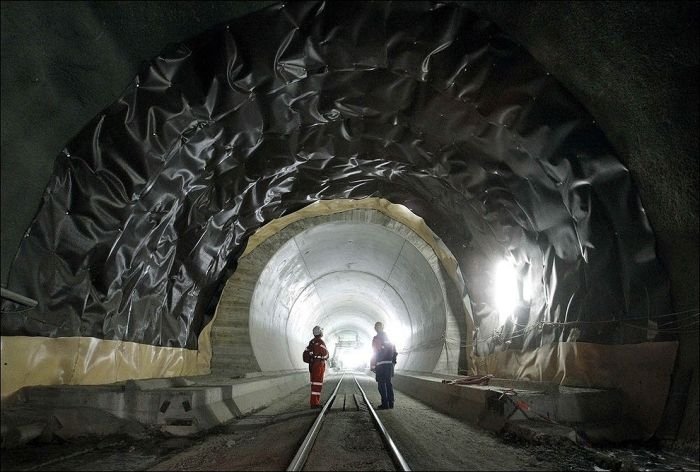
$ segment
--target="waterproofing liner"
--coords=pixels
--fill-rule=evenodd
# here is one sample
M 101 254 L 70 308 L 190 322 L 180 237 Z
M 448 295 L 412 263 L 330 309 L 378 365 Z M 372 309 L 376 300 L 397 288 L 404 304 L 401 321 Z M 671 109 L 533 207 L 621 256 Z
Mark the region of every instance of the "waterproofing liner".
M 5 300 L 1 322 L 3 337 L 91 338 L 197 352 L 199 337 L 213 317 L 218 298 L 249 238 L 261 225 L 320 200 L 379 197 L 404 206 L 423 219 L 454 256 L 461 269 L 474 313 L 475 340 L 468 348 L 477 356 L 571 340 L 608 344 L 625 342 L 622 329 L 626 321 L 643 317 L 645 323 L 669 312 L 668 280 L 656 256 L 653 235 L 628 172 L 586 110 L 525 51 L 491 24 L 456 4 L 414 2 L 330 3 L 294 3 L 275 6 L 226 23 L 182 44 L 171 45 L 149 63 L 119 99 L 92 120 L 60 153 L 39 209 L 24 238 L 9 273 L 8 288 L 40 302 L 29 311 Z M 508 344 L 504 342 L 492 287 L 494 267 L 505 259 L 518 271 L 521 287 L 531 287 L 527 302 L 518 307 Z
M 0 336 L 0 353 L 3 359 L 2 372 L 2 396 L 6 397 L 24 386 L 62 384 L 105 384 L 129 379 L 171 377 L 209 374 L 213 352 L 211 334 L 217 315 L 200 333 L 197 350 L 154 346 L 125 341 L 103 340 L 85 337 L 51 338 L 40 337 Z M 243 257 L 249 254 L 271 237 L 299 220 L 345 212 L 354 209 L 374 209 L 411 229 L 432 248 L 446 272 L 460 292 L 466 291 L 456 262 L 445 246 L 427 226 L 423 220 L 412 213 L 406 208 L 378 198 L 367 198 L 360 200 L 343 199 L 318 201 L 300 210 L 270 222 L 262 227 L 249 238 Z M 469 299 L 465 294 L 465 311 L 469 311 Z

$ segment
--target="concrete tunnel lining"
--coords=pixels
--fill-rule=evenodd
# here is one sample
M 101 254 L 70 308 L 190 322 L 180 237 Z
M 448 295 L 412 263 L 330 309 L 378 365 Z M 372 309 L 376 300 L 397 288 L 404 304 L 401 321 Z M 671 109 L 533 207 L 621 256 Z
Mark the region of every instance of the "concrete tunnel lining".
M 412 229 L 375 209 L 356 208 L 344 212 L 301 219 L 283 228 L 277 228 L 273 235 L 240 258 L 237 270 L 224 288 L 212 329 L 212 370 L 279 372 L 306 368 L 301 359 L 301 352 L 310 338 L 313 326 L 319 324 L 324 327 L 326 341 L 332 354 L 337 340 L 353 331 L 367 354 L 375 320 L 382 320 L 401 351 L 397 368 L 414 371 L 458 373 L 458 356 L 452 355 L 466 339 L 466 305 L 448 297 L 450 280 L 438 256 L 428 243 Z M 238 335 L 232 337 L 233 324 Z
M 343 271 L 329 273 L 311 281 L 304 289 L 288 312 L 285 325 L 285 333 L 287 337 L 290 363 L 295 367 L 299 367 L 298 354 L 305 346 L 313 326 L 320 325 L 324 328 L 326 343 L 333 354 L 336 342 L 339 332 L 351 331 L 357 334 L 366 351 L 373 335 L 372 327 L 377 320 L 389 320 L 386 325 L 396 328 L 400 327 L 410 333 L 411 315 L 401 295 L 385 280 L 371 273 L 356 271 Z M 398 342 L 397 329 L 392 329 L 392 339 Z M 256 320 L 255 313 L 251 313 L 251 321 Z M 278 291 L 286 290 L 278 286 Z

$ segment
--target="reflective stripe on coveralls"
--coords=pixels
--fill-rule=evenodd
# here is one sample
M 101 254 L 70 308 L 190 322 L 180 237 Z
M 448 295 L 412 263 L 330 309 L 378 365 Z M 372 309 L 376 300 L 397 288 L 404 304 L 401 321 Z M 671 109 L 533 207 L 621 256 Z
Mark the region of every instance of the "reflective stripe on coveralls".
M 310 406 L 316 406 L 320 405 L 320 398 L 323 385 L 323 379 L 325 371 L 325 362 L 322 360 L 313 360 L 311 368 L 311 385 Z

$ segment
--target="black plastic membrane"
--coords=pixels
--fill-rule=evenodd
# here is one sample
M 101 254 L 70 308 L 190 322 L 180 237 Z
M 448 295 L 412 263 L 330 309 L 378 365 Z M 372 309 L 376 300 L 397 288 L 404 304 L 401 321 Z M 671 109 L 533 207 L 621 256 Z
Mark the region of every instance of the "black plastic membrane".
M 643 317 L 651 319 L 670 311 L 667 278 L 656 256 L 653 235 L 630 176 L 586 110 L 525 51 L 491 24 L 455 4 L 334 2 L 279 5 L 229 22 L 181 44 L 169 46 L 143 70 L 118 100 L 93 119 L 60 153 L 39 210 L 20 246 L 9 276 L 8 288 L 39 301 L 37 308 L 23 311 L 9 301 L 3 301 L 2 334 L 53 337 L 79 336 L 196 349 L 198 334 L 211 319 L 222 288 L 250 236 L 263 224 L 321 199 L 381 197 L 406 206 L 423 219 L 455 255 L 463 273 L 475 320 L 477 355 L 507 348 L 502 336 L 512 335 L 510 348 L 529 349 L 546 342 L 573 340 L 606 343 L 621 342 L 621 321 Z M 521 293 L 527 283 L 531 295 L 519 304 L 508 332 L 501 331 L 493 287 L 495 266 L 505 259 L 518 271 Z

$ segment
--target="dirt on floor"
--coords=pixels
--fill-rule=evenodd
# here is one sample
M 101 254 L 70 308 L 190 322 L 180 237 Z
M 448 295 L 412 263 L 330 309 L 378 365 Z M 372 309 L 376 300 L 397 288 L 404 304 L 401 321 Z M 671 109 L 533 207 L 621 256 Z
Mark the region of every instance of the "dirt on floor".
M 308 390 L 304 388 L 247 417 L 237 419 L 199 436 L 189 438 L 169 437 L 154 431 L 136 437 L 117 435 L 99 438 L 95 437 L 65 441 L 43 438 L 21 447 L 3 450 L 1 470 L 125 470 L 169 470 L 176 471 L 199 470 L 285 470 L 319 411 L 308 408 Z M 410 467 L 416 470 L 698 470 L 698 460 L 637 446 L 601 449 L 584 448 L 562 437 L 542 436 L 538 441 L 526 440 L 513 433 L 497 434 L 488 432 L 437 412 L 401 392 L 396 392 L 395 409 L 377 412 Z M 321 431 L 316 450 L 310 455 L 309 470 L 373 470 L 390 468 L 378 458 L 377 437 L 368 418 L 354 422 L 348 412 L 330 410 L 328 428 Z M 366 377 L 361 382 L 372 404 L 380 403 L 375 381 Z M 335 380 L 329 379 L 324 389 L 324 402 L 332 390 Z M 337 420 L 334 427 L 330 421 L 334 415 Z

